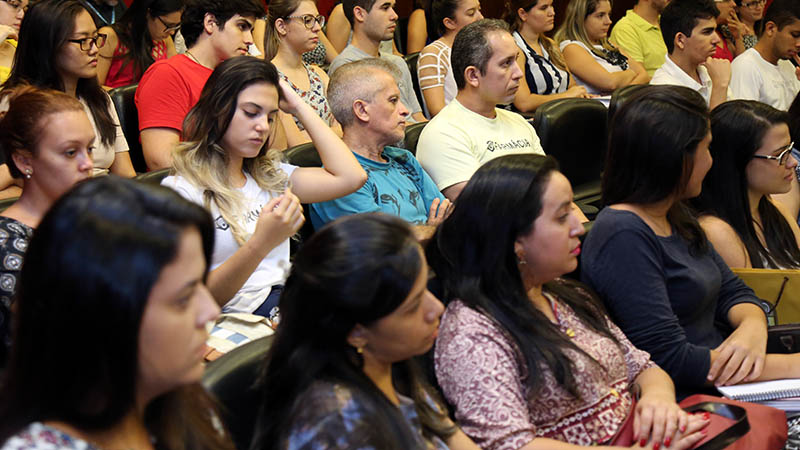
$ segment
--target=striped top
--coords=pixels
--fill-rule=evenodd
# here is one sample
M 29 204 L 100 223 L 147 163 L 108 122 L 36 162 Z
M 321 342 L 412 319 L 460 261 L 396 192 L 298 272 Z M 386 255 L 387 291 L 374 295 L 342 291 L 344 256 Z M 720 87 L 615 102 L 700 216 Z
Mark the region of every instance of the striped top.
M 568 71 L 559 68 L 552 63 L 549 55 L 544 47 L 542 47 L 542 55 L 539 55 L 522 37 L 518 32 L 514 32 L 513 37 L 518 46 L 526 56 L 525 77 L 531 93 L 542 95 L 547 95 L 561 93 L 566 91 L 569 85 L 570 76 Z

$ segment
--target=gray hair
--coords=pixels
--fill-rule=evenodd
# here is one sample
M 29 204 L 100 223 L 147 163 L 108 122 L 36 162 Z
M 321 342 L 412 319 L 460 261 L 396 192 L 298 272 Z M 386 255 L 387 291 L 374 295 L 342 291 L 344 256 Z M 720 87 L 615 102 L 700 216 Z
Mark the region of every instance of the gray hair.
M 362 100 L 368 102 L 372 102 L 377 94 L 383 87 L 374 81 L 375 71 L 382 71 L 391 75 L 396 84 L 401 76 L 396 67 L 387 61 L 377 58 L 366 58 L 343 65 L 336 69 L 329 81 L 327 99 L 336 120 L 344 127 L 351 125 L 355 122 L 355 116 L 353 110 L 353 105 L 356 100 Z
M 509 32 L 508 23 L 498 19 L 482 19 L 466 26 L 459 31 L 455 38 L 451 52 L 451 64 L 455 81 L 458 89 L 461 90 L 465 88 L 466 84 L 464 73 L 467 67 L 472 66 L 476 67 L 482 75 L 484 75 L 489 61 L 494 54 L 488 38 L 489 34 L 495 32 Z

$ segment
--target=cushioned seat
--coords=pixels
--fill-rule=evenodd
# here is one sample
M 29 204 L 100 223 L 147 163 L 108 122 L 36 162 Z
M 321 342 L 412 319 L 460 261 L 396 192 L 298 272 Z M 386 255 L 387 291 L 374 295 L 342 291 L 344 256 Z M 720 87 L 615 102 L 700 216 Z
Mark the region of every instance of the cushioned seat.
M 611 118 L 615 113 L 630 97 L 633 94 L 643 87 L 648 86 L 645 84 L 638 85 L 631 85 L 616 89 L 612 94 L 608 110 L 608 119 L 610 124 Z
M 140 173 L 147 172 L 147 166 L 143 155 L 141 143 L 139 137 L 138 112 L 134 99 L 135 94 L 138 84 L 137 84 L 110 89 L 109 93 L 119 118 L 121 127 L 129 147 L 129 155 L 135 171 Z
M 404 57 L 411 75 L 414 91 L 420 106 L 424 105 L 418 77 L 417 68 L 419 57 L 419 52 L 415 52 Z
M 412 124 L 407 126 L 405 130 L 405 134 L 403 142 L 404 148 L 410 152 L 415 155 L 416 153 L 416 149 L 420 134 L 428 122 L 423 122 Z
M 162 169 L 143 173 L 141 173 L 135 177 L 136 180 L 151 184 L 160 184 L 163 179 L 168 176 L 171 169 L 169 168 Z

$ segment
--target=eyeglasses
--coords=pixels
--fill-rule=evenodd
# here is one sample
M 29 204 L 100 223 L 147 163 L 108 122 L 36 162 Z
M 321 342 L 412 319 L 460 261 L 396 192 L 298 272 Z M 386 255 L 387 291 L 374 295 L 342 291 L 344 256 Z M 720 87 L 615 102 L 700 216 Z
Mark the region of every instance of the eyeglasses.
M 21 10 L 26 13 L 28 9 L 28 5 L 22 6 L 23 1 L 17 0 L 1 0 L 3 1 L 17 11 L 17 12 Z
M 753 9 L 760 7 L 762 7 L 766 4 L 766 0 L 757 0 L 746 3 L 743 3 L 743 6 Z
M 164 33 L 178 32 L 181 28 L 181 24 L 179 23 L 175 24 L 171 24 L 166 22 L 160 17 L 157 16 L 156 19 L 161 22 L 162 25 L 164 25 Z
M 318 23 L 320 27 L 324 27 L 326 20 L 324 16 L 320 15 L 314 16 L 310 14 L 306 14 L 298 16 L 287 16 L 286 19 L 301 19 L 306 28 L 310 30 L 314 27 L 314 22 Z
M 103 47 L 106 43 L 107 35 L 99 33 L 94 36 L 80 39 L 68 39 L 67 42 L 78 43 L 81 50 L 87 52 L 91 50 L 92 45 L 95 45 L 98 49 Z
M 787 146 L 777 149 L 774 151 L 782 150 L 778 156 L 766 155 L 759 155 L 757 154 L 753 155 L 753 158 L 756 158 L 773 160 L 777 160 L 779 165 L 785 165 L 787 160 L 791 153 L 790 153 L 794 146 L 794 141 Z

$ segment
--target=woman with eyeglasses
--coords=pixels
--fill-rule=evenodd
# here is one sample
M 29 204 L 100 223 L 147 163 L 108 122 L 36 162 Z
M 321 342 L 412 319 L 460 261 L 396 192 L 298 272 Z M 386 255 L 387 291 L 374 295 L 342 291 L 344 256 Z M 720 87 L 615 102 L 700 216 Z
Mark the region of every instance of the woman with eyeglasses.
M 13 62 L 17 46 L 17 40 L 21 24 L 28 7 L 28 0 L 2 0 L 0 3 L 0 83 L 5 82 L 9 76 Z
M 183 0 L 136 0 L 119 20 L 110 26 L 102 27 L 98 32 L 107 36 L 106 44 L 100 50 L 97 66 L 97 76 L 100 83 L 109 88 L 129 85 L 137 82 L 148 67 L 156 61 L 174 56 L 176 52 L 172 37 L 180 28 L 181 15 L 184 4 Z
M 791 155 L 792 146 L 787 113 L 755 101 L 738 100 L 725 103 L 714 109 L 711 115 L 712 143 L 709 147 L 714 163 L 705 178 L 701 195 L 692 201 L 700 216 L 699 221 L 715 249 L 730 267 L 781 268 L 800 268 L 800 228 L 787 209 L 771 196 L 789 192 L 796 178 L 794 170 L 798 163 Z
M 97 78 L 98 51 L 106 42 L 106 35 L 98 33 L 91 16 L 80 0 L 45 0 L 32 5 L 20 30 L 20 41 L 12 71 L 3 89 L 15 88 L 25 84 L 62 91 L 76 98 L 84 105 L 97 137 L 94 143 L 94 176 L 110 173 L 127 177 L 136 176 L 128 152 L 128 145 L 122 132 L 116 111 L 110 98 L 100 85 Z
M 736 0 L 738 16 L 743 28 L 743 32 L 742 39 L 745 50 L 752 48 L 758 41 L 758 37 L 757 28 L 759 28 L 759 23 L 763 18 L 765 6 L 765 0 Z
M 334 118 L 326 97 L 329 78 L 322 68 L 305 63 L 302 58 L 303 54 L 314 49 L 319 42 L 318 34 L 325 23 L 325 17 L 320 15 L 313 0 L 272 0 L 269 5 L 265 36 L 265 60 L 272 62 L 278 70 L 280 77 L 312 107 L 323 120 L 341 137 L 343 131 Z M 298 118 L 279 112 L 278 117 L 278 124 L 284 128 L 288 147 L 312 141 Z

